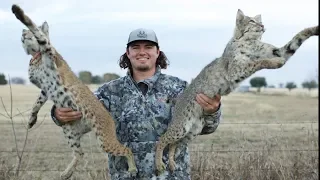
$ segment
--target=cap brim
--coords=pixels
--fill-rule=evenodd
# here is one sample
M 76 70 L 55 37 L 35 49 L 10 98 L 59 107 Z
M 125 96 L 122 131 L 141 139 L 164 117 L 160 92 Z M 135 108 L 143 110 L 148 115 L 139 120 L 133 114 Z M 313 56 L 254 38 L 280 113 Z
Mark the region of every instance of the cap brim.
M 129 42 L 129 43 L 126 44 L 129 45 L 136 42 L 143 41 L 147 41 L 155 44 L 158 45 L 158 43 L 150 40 L 142 39 L 137 39 L 139 40 L 134 40 Z

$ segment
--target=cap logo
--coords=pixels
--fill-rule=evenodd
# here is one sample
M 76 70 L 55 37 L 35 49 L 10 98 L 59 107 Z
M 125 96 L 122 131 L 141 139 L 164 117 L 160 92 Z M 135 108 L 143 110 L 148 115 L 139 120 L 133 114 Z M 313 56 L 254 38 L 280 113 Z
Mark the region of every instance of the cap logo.
M 145 31 L 138 31 L 140 32 L 136 35 L 140 38 L 147 38 L 147 33 L 146 35 Z

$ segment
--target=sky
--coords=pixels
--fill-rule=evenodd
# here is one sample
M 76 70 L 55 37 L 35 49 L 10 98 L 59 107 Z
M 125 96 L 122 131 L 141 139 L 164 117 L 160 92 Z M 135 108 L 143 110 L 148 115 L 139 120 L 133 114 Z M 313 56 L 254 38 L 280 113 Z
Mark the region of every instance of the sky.
M 22 31 L 25 26 L 20 23 L 11 12 L 11 7 L 13 3 L 20 5 L 28 16 L 32 18 L 39 26 L 46 20 L 49 25 L 49 31 L 51 42 L 69 64 L 75 73 L 84 70 L 91 71 L 93 75 L 101 75 L 107 72 L 116 73 L 123 77 L 127 71 L 119 68 L 118 61 L 120 56 L 124 53 L 129 33 L 133 30 L 141 27 L 152 29 L 156 32 L 161 50 L 168 56 L 170 63 L 169 68 L 161 72 L 175 76 L 190 82 L 204 67 L 214 59 L 221 56 L 225 46 L 232 36 L 235 24 L 237 10 L 241 9 L 245 15 L 252 16 L 260 14 L 266 30 L 261 41 L 280 47 L 284 45 L 297 33 L 305 28 L 318 25 L 318 0 L 291 1 L 287 0 L 270 0 L 266 1 L 252 0 L 244 0 L 240 1 L 232 0 L 143 0 L 119 0 L 115 1 L 105 0 L 67 0 L 3 0 L 0 4 L 0 72 L 7 76 L 28 78 L 28 64 L 31 57 L 25 54 L 20 40 Z M 262 70 L 254 74 L 242 83 L 242 85 L 249 85 L 249 79 L 256 76 L 264 76 L 268 84 L 277 86 L 281 83 L 293 81 L 299 86 L 305 80 L 317 77 L 319 60 L 318 49 L 318 37 L 314 36 L 305 41 L 295 54 L 282 68 L 273 70 Z

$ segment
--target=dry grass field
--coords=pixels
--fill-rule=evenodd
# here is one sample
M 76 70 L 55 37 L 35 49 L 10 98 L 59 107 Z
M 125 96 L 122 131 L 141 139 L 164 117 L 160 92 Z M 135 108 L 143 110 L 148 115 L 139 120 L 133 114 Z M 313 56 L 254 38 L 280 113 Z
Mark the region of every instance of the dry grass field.
M 211 135 L 199 136 L 190 145 L 192 164 L 192 180 L 232 179 L 243 180 L 285 179 L 292 180 L 319 179 L 318 141 L 318 89 L 311 92 L 297 89 L 289 93 L 284 90 L 263 90 L 261 94 L 249 93 L 234 93 L 222 98 L 223 107 L 223 119 L 216 132 Z M 59 179 L 59 175 L 72 158 L 70 150 L 60 128 L 55 125 L 48 114 L 53 103 L 47 102 L 40 112 L 38 118 L 38 122 L 33 130 L 29 131 L 18 179 L 35 180 L 54 180 Z M 12 89 L 13 97 L 13 115 L 23 112 L 24 118 L 20 115 L 14 117 L 13 121 L 18 149 L 22 150 L 26 133 L 25 124 L 28 118 L 28 112 L 40 91 L 33 86 L 23 86 L 13 85 Z M 10 120 L 2 116 L 5 112 L 0 103 L 0 180 L 14 179 L 12 174 L 16 164 L 17 158 L 16 148 L 12 125 Z M 103 154 L 98 151 L 93 134 L 84 136 L 82 145 L 84 149 L 87 163 L 81 163 L 72 179 L 86 180 L 93 179 L 104 179 L 106 168 L 106 160 Z M 10 91 L 9 86 L 0 86 L 0 93 L 6 108 L 10 113 Z M 96 88 L 92 86 L 92 90 Z

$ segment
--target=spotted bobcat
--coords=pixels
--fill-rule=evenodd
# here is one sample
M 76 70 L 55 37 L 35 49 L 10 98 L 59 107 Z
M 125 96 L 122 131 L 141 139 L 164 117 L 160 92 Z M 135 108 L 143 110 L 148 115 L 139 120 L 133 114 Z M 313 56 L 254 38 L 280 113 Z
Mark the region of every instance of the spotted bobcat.
M 93 94 L 88 87 L 79 80 L 62 57 L 51 44 L 49 38 L 49 28 L 46 21 L 39 27 L 29 18 L 19 6 L 13 4 L 12 11 L 15 15 L 29 30 L 23 30 L 22 35 L 22 44 L 27 54 L 33 56 L 29 65 L 29 78 L 32 83 L 42 90 L 32 109 L 31 116 L 28 123 L 28 128 L 32 128 L 36 122 L 38 112 L 48 99 L 52 100 L 56 107 L 72 107 L 74 110 L 81 111 L 83 115 L 81 120 L 65 124 L 62 126 L 65 137 L 73 151 L 73 159 L 64 172 L 61 173 L 61 179 L 66 179 L 70 178 L 75 168 L 78 161 L 84 156 L 80 144 L 80 138 L 93 129 L 95 133 L 100 146 L 106 153 L 110 153 L 117 156 L 126 156 L 128 163 L 128 170 L 134 176 L 137 171 L 133 155 L 131 150 L 123 145 L 117 140 L 114 121 L 109 113 Z
M 190 84 L 179 98 L 175 100 L 175 105 L 172 122 L 165 133 L 161 136 L 156 148 L 156 156 L 155 158 L 156 172 L 159 176 L 166 167 L 162 160 L 163 152 L 164 148 L 169 144 L 169 167 L 172 172 L 175 168 L 174 158 L 176 147 L 181 143 L 188 143 L 202 131 L 204 123 L 203 111 L 199 104 L 194 100 L 197 93 L 203 93 L 210 97 L 213 97 L 218 94 L 222 95 L 227 95 L 235 89 L 238 84 L 256 72 L 263 69 L 274 69 L 281 68 L 294 54 L 303 43 L 307 39 L 312 36 L 319 35 L 319 31 L 318 26 L 306 28 L 298 33 L 285 45 L 279 48 L 261 41 L 261 38 L 265 30 L 261 20 L 261 14 L 254 17 L 246 16 L 239 8 L 236 18 L 236 25 L 233 36 L 227 45 L 221 57 L 214 60 L 206 66 Z

